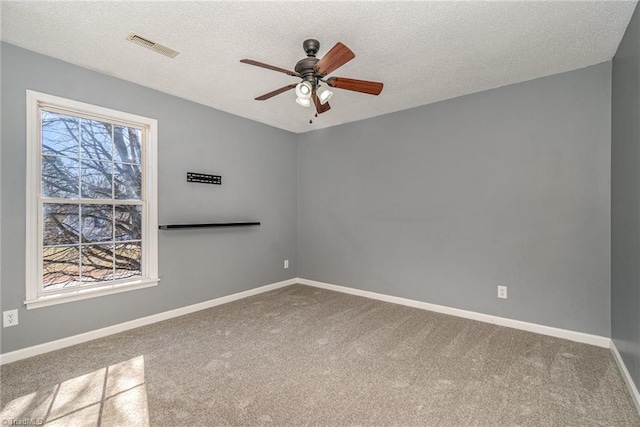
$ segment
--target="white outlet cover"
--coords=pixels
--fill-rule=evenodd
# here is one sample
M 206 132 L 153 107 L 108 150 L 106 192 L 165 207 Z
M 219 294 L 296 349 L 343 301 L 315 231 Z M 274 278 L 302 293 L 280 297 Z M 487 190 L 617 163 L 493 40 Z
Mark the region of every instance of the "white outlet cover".
M 498 298 L 507 299 L 507 287 L 505 286 L 498 285 Z
M 289 260 L 284 260 L 284 269 L 288 269 L 289 267 Z
M 10 310 L 3 312 L 3 327 L 7 327 L 14 326 L 18 324 L 18 311 L 19 310 L 15 309 L 14 310 Z

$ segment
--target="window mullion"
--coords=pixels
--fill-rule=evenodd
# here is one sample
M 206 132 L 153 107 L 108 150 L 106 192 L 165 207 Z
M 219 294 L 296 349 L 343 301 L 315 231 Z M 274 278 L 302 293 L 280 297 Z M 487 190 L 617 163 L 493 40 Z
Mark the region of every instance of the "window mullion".
M 113 264 L 112 266 L 113 276 L 115 279 L 116 269 L 116 232 L 115 217 L 116 219 L 115 212 L 115 202 L 112 206 L 112 247 Z
M 142 206 L 143 202 L 140 200 L 135 200 L 125 199 L 121 200 L 117 199 L 102 199 L 80 198 L 62 198 L 48 197 L 44 197 L 40 199 L 45 203 L 51 203 L 74 204 L 93 204 L 102 205 L 100 204 L 108 205 L 112 204 L 127 205 L 138 205 Z
M 78 278 L 79 282 L 78 286 L 82 286 L 83 266 L 83 260 L 82 231 L 83 227 L 82 206 L 81 202 L 78 206 L 78 216 L 79 220 L 78 229 L 78 235 L 79 267 Z
M 81 154 L 82 154 L 82 146 L 83 132 L 81 118 L 78 116 L 78 192 L 79 201 L 78 206 L 78 270 L 78 279 L 79 283 L 78 286 L 82 286 L 82 276 L 83 270 L 82 266 L 83 262 L 82 244 L 82 227 L 83 223 L 82 212 L 82 188 L 83 162 Z
M 115 200 L 115 125 L 111 124 L 111 151 L 112 149 L 111 156 L 111 184 L 112 200 Z
M 116 269 L 116 245 L 115 238 L 116 234 L 115 215 L 115 127 L 116 127 L 113 123 L 111 126 L 111 170 L 112 209 L 112 216 L 111 220 L 112 232 L 112 279 L 115 279 Z
M 81 120 L 82 119 L 78 118 L 78 169 L 79 167 L 78 174 L 78 197 L 81 198 L 82 196 L 82 172 L 81 147 L 81 143 L 83 136 L 82 131 Z

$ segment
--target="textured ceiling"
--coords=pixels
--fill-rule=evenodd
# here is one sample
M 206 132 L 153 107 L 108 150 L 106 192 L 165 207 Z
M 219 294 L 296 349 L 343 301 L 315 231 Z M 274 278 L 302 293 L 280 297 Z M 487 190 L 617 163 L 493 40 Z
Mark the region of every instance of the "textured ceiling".
M 244 117 L 294 132 L 303 132 L 380 115 L 471 93 L 583 67 L 611 60 L 631 17 L 637 1 L 610 1 L 420 2 L 111 2 L 86 1 L 81 2 L 2 2 L 2 34 L 3 41 Z M 350 47 L 357 57 L 331 75 L 385 82 L 384 91 L 378 97 L 335 89 L 331 103 L 332 109 L 309 124 L 314 111 L 296 105 L 293 90 L 263 102 L 253 101 L 255 97 L 299 80 L 284 74 L 240 63 L 239 59 L 248 58 L 290 69 L 305 56 L 301 43 L 308 38 L 317 38 L 321 44 L 319 58 L 339 40 Z M 165 57 L 125 40 L 132 31 L 182 52 L 174 59 Z

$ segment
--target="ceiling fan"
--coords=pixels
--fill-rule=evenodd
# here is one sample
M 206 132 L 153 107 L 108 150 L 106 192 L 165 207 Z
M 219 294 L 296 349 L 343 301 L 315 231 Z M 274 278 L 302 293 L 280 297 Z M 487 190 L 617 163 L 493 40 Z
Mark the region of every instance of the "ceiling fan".
M 307 56 L 296 63 L 294 71 L 248 59 L 242 59 L 240 62 L 284 73 L 288 75 L 303 79 L 300 83 L 288 85 L 255 98 L 255 100 L 263 101 L 295 88 L 297 98 L 296 102 L 305 107 L 309 107 L 313 101 L 318 115 L 331 109 L 328 101 L 334 93 L 320 83 L 324 83 L 330 87 L 375 95 L 379 95 L 383 87 L 383 83 L 339 77 L 325 77 L 355 57 L 354 53 L 346 46 L 340 42 L 336 43 L 321 59 L 315 58 L 320 46 L 319 40 L 307 39 L 302 44 Z

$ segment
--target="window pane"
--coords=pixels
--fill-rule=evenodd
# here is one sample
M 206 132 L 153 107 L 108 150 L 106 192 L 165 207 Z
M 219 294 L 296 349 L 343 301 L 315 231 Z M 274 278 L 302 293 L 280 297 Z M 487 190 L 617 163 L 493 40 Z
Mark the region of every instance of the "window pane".
M 43 244 L 46 246 L 52 245 L 75 244 L 79 244 L 79 206 L 71 204 L 52 204 L 46 203 L 43 207 Z
M 67 247 L 47 247 L 43 248 L 43 289 L 48 291 L 78 285 L 79 273 L 79 251 L 78 246 L 69 246 Z
M 113 205 L 91 205 L 85 204 L 81 206 L 82 218 L 82 243 L 93 242 L 113 241 Z
M 47 156 L 42 156 L 42 197 L 49 197 L 77 198 L 79 194 L 78 185 L 78 161 L 71 159 L 61 157 Z
M 81 160 L 82 186 L 82 197 L 85 198 L 108 199 L 112 198 L 112 169 L 113 163 L 109 162 Z
M 126 199 L 141 200 L 142 178 L 140 165 L 131 165 L 119 163 L 114 164 L 115 169 L 114 174 L 115 198 L 118 199 Z
M 83 158 L 97 160 L 112 160 L 112 129 L 113 125 L 103 122 L 85 119 L 81 119 L 81 149 L 80 156 Z
M 141 232 L 142 222 L 142 207 L 138 205 L 115 205 L 115 224 L 116 230 L 115 237 L 117 241 L 134 240 L 141 240 L 142 238 Z
M 46 111 L 42 111 L 42 127 L 42 152 L 46 154 L 54 154 L 77 158 L 79 146 L 78 135 L 78 127 L 79 119 L 75 117 Z
M 141 130 L 128 127 L 114 126 L 114 160 L 118 162 L 132 163 L 141 164 Z
M 116 278 L 119 279 L 137 276 L 141 276 L 141 243 L 137 242 L 132 242 L 124 244 L 116 244 Z
M 113 280 L 113 244 L 103 244 L 101 245 L 83 245 L 81 250 L 82 252 L 82 283 Z

